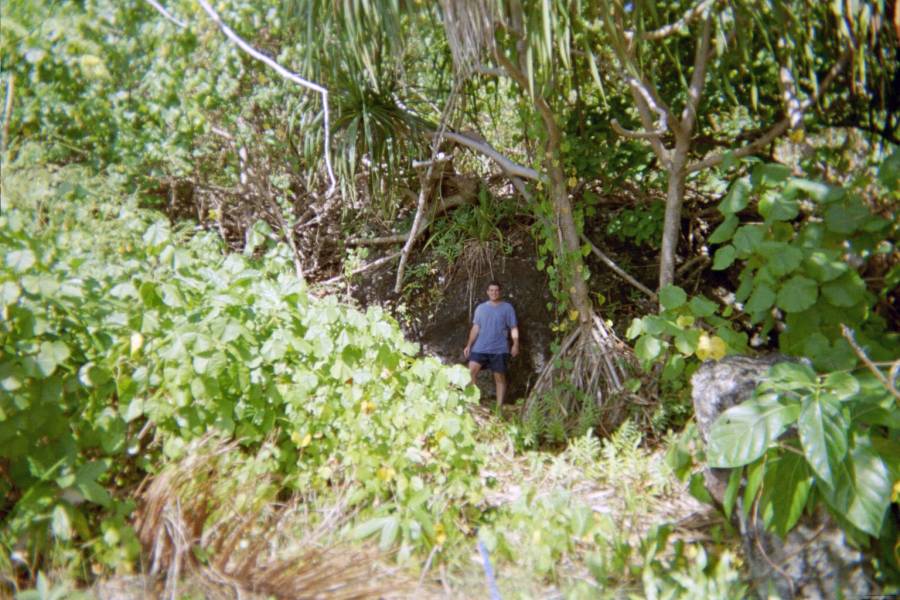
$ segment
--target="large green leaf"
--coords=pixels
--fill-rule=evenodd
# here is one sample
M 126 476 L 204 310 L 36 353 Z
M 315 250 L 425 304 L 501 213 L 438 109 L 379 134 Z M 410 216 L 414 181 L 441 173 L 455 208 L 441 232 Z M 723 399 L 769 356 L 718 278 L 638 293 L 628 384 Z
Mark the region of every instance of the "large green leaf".
M 815 472 L 828 486 L 834 486 L 834 474 L 847 452 L 848 423 L 842 414 L 838 400 L 826 394 L 810 396 L 804 399 L 803 408 L 798 419 L 798 431 L 805 456 Z
M 755 288 L 748 301 L 745 307 L 746 311 L 750 313 L 756 313 L 767 310 L 773 306 L 776 296 L 774 291 L 767 284 L 761 284 Z
M 683 289 L 677 286 L 669 285 L 660 290 L 659 295 L 660 304 L 666 309 L 674 309 L 683 305 L 687 301 L 687 296 Z
M 716 251 L 712 268 L 714 270 L 723 270 L 729 267 L 733 263 L 736 256 L 735 248 L 731 245 L 727 245 L 721 247 Z
M 795 525 L 802 514 L 812 485 L 812 477 L 808 466 L 803 457 L 793 452 L 785 452 L 776 458 L 768 461 L 763 483 L 763 489 L 760 501 L 760 510 L 765 524 L 783 537 Z
M 727 410 L 718 417 L 711 428 L 707 449 L 708 466 L 719 468 L 737 467 L 745 465 L 759 458 L 765 451 L 771 442 L 778 438 L 785 429 L 797 419 L 801 407 L 799 402 L 779 399 L 776 394 L 765 394 Z
M 822 294 L 831 304 L 837 307 L 851 307 L 863 300 L 865 296 L 865 284 L 858 274 L 852 271 L 848 271 L 836 279 L 822 285 Z
M 765 218 L 767 223 L 775 221 L 789 221 L 793 219 L 798 215 L 799 209 L 799 205 L 796 199 L 791 197 L 788 193 L 783 193 L 772 191 L 763 196 L 759 203 L 759 212 Z
M 866 436 L 857 434 L 844 460 L 837 469 L 834 478 L 835 484 L 832 488 L 825 487 L 821 489 L 831 509 L 861 530 L 873 536 L 879 535 L 890 500 L 892 484 L 887 467 Z
M 741 211 L 747 206 L 749 193 L 751 189 L 750 185 L 746 178 L 742 178 L 734 183 L 723 201 L 719 204 L 718 209 L 724 214 L 731 215 Z
M 778 307 L 788 312 L 800 312 L 809 308 L 815 303 L 818 297 L 818 287 L 815 281 L 799 275 L 795 275 L 784 284 L 778 292 L 776 303 Z
M 707 240 L 709 244 L 720 244 L 731 239 L 740 222 L 739 218 L 735 214 L 730 214 L 713 232 Z

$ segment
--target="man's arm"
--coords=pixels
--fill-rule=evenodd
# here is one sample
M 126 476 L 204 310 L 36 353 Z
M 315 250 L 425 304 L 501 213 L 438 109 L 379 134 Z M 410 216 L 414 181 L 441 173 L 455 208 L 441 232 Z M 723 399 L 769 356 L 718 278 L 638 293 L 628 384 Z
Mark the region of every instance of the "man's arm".
M 474 323 L 469 333 L 467 344 L 464 349 L 464 355 L 467 360 L 470 354 L 471 347 L 474 343 L 478 336 L 479 330 L 479 326 Z
M 511 327 L 510 333 L 512 340 L 511 355 L 514 357 L 519 354 L 519 335 L 518 326 Z

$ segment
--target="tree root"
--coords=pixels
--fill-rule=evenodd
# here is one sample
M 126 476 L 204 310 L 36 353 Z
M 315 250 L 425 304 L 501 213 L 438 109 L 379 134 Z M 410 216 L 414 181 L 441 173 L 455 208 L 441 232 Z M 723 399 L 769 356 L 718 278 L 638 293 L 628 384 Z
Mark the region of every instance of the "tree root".
M 625 383 L 636 367 L 631 351 L 599 316 L 593 314 L 589 320 L 567 335 L 562 342 L 559 349 L 542 370 L 525 403 L 525 414 L 534 414 L 549 405 L 553 411 L 563 416 L 568 431 L 580 424 L 585 424 L 582 418 L 586 413 L 592 416 L 590 425 L 598 428 L 605 434 L 611 433 L 631 415 L 634 405 L 646 405 L 625 388 Z

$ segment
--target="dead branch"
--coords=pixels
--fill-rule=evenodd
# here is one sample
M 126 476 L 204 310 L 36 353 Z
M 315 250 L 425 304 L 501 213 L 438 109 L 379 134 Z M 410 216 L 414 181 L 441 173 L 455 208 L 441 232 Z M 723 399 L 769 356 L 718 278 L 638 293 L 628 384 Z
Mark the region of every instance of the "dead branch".
M 331 195 L 336 188 L 337 184 L 330 158 L 330 114 L 327 89 L 313 82 L 309 81 L 290 71 L 251 46 L 222 21 L 219 15 L 206 0 L 197 0 L 203 9 L 226 36 L 242 50 L 257 60 L 264 63 L 286 79 L 321 95 L 323 104 L 324 128 L 324 137 L 323 150 L 330 186 L 326 192 L 327 197 Z
M 673 34 L 683 32 L 688 25 L 698 16 L 708 10 L 715 2 L 715 0 L 703 0 L 685 13 L 678 21 L 664 26 L 656 30 L 641 33 L 640 38 L 643 40 L 661 40 Z
M 352 271 L 349 275 L 351 276 L 359 274 L 375 268 L 400 257 L 401 253 L 398 251 L 368 263 Z M 345 278 L 345 274 L 341 274 L 319 283 L 322 285 L 330 285 L 338 282 Z
M 842 334 L 851 346 L 858 357 L 883 385 L 894 397 L 900 403 L 900 390 L 897 389 L 895 375 L 900 369 L 900 360 L 894 362 L 891 372 L 891 379 L 886 378 L 859 345 L 855 339 L 854 332 L 842 322 L 841 326 Z
M 15 89 L 15 75 L 11 73 L 9 77 L 4 105 L 3 121 L 2 134 L 0 134 L 0 155 L 4 154 L 7 148 L 8 136 Z
M 612 259 L 598 248 L 582 233 L 580 238 L 590 246 L 592 252 L 615 273 L 624 280 L 647 295 L 650 299 L 655 301 L 657 297 L 655 293 L 629 274 L 615 263 Z
M 636 131 L 624 128 L 615 117 L 610 122 L 611 127 L 617 134 L 630 139 L 655 140 L 659 141 L 659 138 L 667 133 L 665 130 L 645 131 Z
M 421 181 L 415 216 L 405 244 L 402 250 L 396 276 L 394 292 L 398 294 L 401 293 L 405 268 L 409 255 L 422 227 L 426 204 L 435 180 L 433 176 L 435 165 L 440 163 L 435 160 L 440 154 L 439 149 L 447 130 L 448 121 L 455 105 L 460 85 L 459 79 L 454 86 L 443 110 L 438 128 L 432 140 L 431 153 L 431 160 Z
M 486 142 L 482 141 L 476 140 L 463 134 L 451 131 L 445 131 L 443 135 L 444 139 L 450 140 L 481 154 L 491 159 L 508 175 L 530 180 L 544 180 L 543 176 L 533 169 L 520 165 L 503 155 Z
M 180 28 L 185 28 L 188 26 L 184 22 L 178 19 L 170 13 L 160 4 L 155 0 L 146 0 L 151 6 L 165 18 Z

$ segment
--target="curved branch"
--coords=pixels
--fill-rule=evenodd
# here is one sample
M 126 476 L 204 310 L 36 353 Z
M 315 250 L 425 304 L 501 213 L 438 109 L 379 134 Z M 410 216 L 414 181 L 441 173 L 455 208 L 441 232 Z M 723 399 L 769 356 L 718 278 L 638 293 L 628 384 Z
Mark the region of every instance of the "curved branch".
M 659 140 L 662 135 L 665 135 L 666 131 L 664 130 L 648 131 L 636 131 L 624 128 L 618 121 L 616 118 L 613 118 L 610 123 L 612 129 L 619 135 L 630 139 L 653 140 Z
M 664 26 L 654 31 L 644 32 L 640 36 L 642 40 L 660 40 L 673 34 L 682 32 L 696 17 L 710 8 L 715 2 L 715 0 L 703 0 L 695 6 L 687 11 L 678 21 Z
M 650 297 L 651 300 L 656 300 L 657 296 L 654 292 L 630 275 L 620 267 L 610 258 L 598 248 L 582 233 L 580 237 L 586 243 L 590 246 L 592 252 L 605 264 L 618 275 L 627 282 Z
M 499 152 L 486 142 L 478 140 L 456 132 L 446 131 L 442 134 L 444 139 L 452 141 L 481 154 L 491 159 L 507 174 L 511 176 L 531 180 L 540 180 L 544 179 L 542 175 L 535 170 L 518 164 L 513 161 Z
M 243 51 L 271 68 L 284 78 L 321 95 L 323 103 L 324 125 L 324 155 L 326 167 L 330 182 L 326 195 L 330 196 L 336 188 L 337 184 L 330 158 L 330 133 L 328 91 L 327 89 L 313 82 L 309 81 L 290 71 L 251 46 L 224 23 L 218 14 L 206 0 L 196 0 L 225 35 Z

